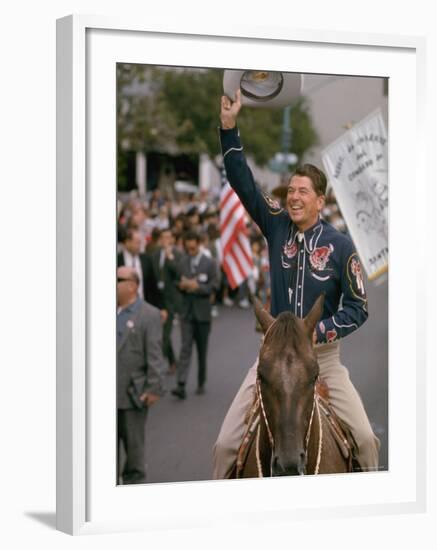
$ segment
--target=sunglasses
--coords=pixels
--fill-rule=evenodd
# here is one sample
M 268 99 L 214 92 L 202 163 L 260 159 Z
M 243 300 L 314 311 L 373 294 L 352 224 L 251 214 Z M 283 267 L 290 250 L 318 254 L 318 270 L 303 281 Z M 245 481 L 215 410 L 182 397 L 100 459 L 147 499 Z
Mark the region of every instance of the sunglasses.
M 117 277 L 117 283 L 128 281 L 134 281 L 134 279 L 130 278 L 125 278 Z

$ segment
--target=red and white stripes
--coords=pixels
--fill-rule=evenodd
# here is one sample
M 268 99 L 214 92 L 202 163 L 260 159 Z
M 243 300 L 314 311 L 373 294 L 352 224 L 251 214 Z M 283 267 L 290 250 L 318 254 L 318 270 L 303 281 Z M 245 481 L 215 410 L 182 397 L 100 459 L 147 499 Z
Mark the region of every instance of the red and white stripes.
M 227 181 L 224 181 L 221 188 L 220 205 L 220 225 L 222 257 L 222 263 L 223 269 L 227 276 L 229 284 L 232 289 L 237 287 L 252 273 L 253 267 L 252 253 L 246 227 L 245 218 L 245 211 L 238 197 Z

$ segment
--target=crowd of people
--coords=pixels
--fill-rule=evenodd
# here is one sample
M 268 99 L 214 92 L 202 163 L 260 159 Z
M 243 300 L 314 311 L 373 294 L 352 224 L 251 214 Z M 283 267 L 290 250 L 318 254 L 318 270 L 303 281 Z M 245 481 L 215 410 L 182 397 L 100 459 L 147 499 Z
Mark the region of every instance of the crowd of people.
M 171 200 L 156 189 L 144 200 L 129 197 L 119 198 L 118 241 L 118 250 L 121 254 L 126 248 L 126 238 L 134 231 L 139 242 L 139 255 L 151 256 L 155 250 L 161 246 L 161 233 L 165 229 L 170 231 L 172 244 L 180 253 L 184 253 L 183 235 L 188 231 L 195 231 L 199 235 L 201 251 L 213 259 L 217 265 L 217 286 L 214 290 L 212 301 L 213 305 L 212 312 L 213 318 L 219 314 L 218 304 L 230 307 L 234 305 L 244 308 L 249 307 L 248 293 L 252 292 L 260 297 L 264 303 L 268 302 L 269 283 L 268 276 L 269 271 L 268 256 L 265 241 L 258 228 L 248 217 L 247 222 L 247 229 L 253 256 L 254 268 L 248 280 L 236 289 L 230 289 L 225 273 L 221 269 L 221 255 L 218 199 L 202 191 L 197 194 L 181 194 L 178 198 Z
M 190 369 L 193 346 L 197 351 L 197 395 L 206 392 L 208 343 L 212 318 L 218 315 L 218 305 L 231 306 L 235 303 L 242 308 L 249 307 L 248 290 L 267 297 L 268 284 L 261 271 L 268 273 L 268 265 L 263 257 L 263 240 L 254 227 L 248 224 L 256 265 L 248 282 L 233 290 L 229 286 L 221 265 L 219 214 L 216 202 L 209 200 L 203 192 L 196 197 L 184 195 L 177 200 L 170 201 L 157 190 L 152 193 L 146 201 L 135 198 L 119 199 L 117 257 L 117 384 L 118 438 L 125 451 L 125 460 L 118 459 L 119 479 L 123 484 L 142 483 L 146 481 L 144 427 L 147 409 L 163 395 L 164 374 L 176 377 L 171 394 L 180 401 L 187 398 L 186 386 Z M 172 341 L 172 330 L 177 323 L 180 328 L 180 350 L 175 350 Z

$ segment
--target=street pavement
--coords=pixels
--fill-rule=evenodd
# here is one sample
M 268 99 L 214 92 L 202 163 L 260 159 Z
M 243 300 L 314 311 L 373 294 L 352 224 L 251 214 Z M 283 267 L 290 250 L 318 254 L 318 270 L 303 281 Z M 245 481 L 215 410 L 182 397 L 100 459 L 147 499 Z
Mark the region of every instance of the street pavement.
M 147 478 L 149 483 L 206 480 L 211 479 L 212 465 L 212 448 L 227 410 L 248 369 L 256 359 L 260 343 L 260 335 L 255 332 L 255 318 L 252 308 L 245 310 L 235 307 L 219 307 L 219 317 L 213 320 L 209 346 L 207 392 L 203 395 L 196 395 L 197 359 L 194 350 L 187 390 L 187 399 L 182 401 L 171 395 L 170 391 L 175 385 L 175 376 L 166 376 L 168 392 L 149 412 L 146 428 L 147 466 Z M 342 361 L 349 369 L 352 381 L 361 395 L 374 430 L 381 441 L 380 462 L 381 469 L 388 469 L 388 333 L 387 312 L 388 304 L 387 281 L 378 286 L 373 283 L 367 283 L 369 302 L 369 320 L 357 331 L 342 341 Z M 174 326 L 173 340 L 177 351 L 180 345 L 179 326 Z

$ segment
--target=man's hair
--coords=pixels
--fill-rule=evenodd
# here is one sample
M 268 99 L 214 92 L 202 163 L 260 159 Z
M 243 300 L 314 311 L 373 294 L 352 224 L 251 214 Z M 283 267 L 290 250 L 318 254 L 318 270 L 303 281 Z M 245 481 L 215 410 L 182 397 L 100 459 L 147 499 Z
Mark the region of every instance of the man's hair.
M 304 176 L 308 177 L 311 181 L 314 189 L 318 196 L 325 195 L 327 186 L 327 180 L 326 176 L 323 171 L 311 164 L 307 163 L 308 164 L 299 165 L 291 176 L 290 181 L 293 176 Z
M 218 228 L 215 224 L 208 224 L 207 229 L 207 234 L 210 240 L 215 240 L 220 238 L 220 232 Z
M 188 241 L 194 240 L 200 243 L 200 237 L 199 233 L 193 230 L 189 230 L 184 233 L 183 238 L 184 243 Z
M 156 242 L 159 238 L 161 234 L 161 229 L 157 227 L 154 227 L 151 233 L 151 241 Z
M 139 233 L 139 231 L 137 227 L 130 227 L 125 231 L 124 235 L 124 239 L 123 242 L 125 242 L 133 239 L 134 235 Z

